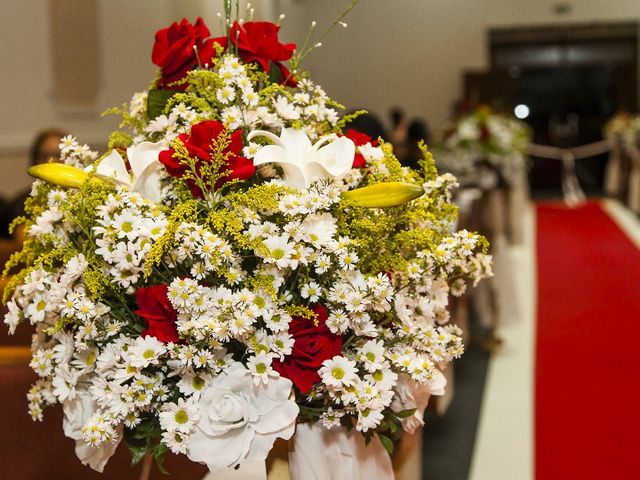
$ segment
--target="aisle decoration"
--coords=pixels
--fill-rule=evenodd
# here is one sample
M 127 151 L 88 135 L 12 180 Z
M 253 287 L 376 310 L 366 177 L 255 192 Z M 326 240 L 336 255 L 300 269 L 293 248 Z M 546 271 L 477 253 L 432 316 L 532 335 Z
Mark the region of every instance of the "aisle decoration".
M 605 173 L 604 188 L 606 194 L 615 198 L 621 199 L 626 192 L 626 202 L 631 210 L 640 215 L 640 116 L 621 111 L 617 113 L 607 121 L 603 129 L 603 135 L 609 141 L 610 153 Z
M 460 330 L 449 322 L 448 298 L 492 273 L 486 240 L 472 232 L 452 230 L 457 211 L 450 201 L 456 178 L 438 175 L 427 149 L 420 172 L 401 167 L 388 145 L 352 141 L 355 132 L 344 132 L 338 105 L 298 67 L 307 49 L 280 42 L 277 25 L 268 22 L 232 21 L 224 35 L 214 38 L 200 17 L 193 25 L 185 19 L 157 32 L 151 59 L 160 69 L 151 86 L 114 111 L 122 115 L 121 130 L 111 134 L 108 150 L 100 156 L 72 137 L 62 139 L 62 163 L 38 167 L 24 222 L 29 235 L 22 251 L 13 257 L 7 269 L 18 269 L 5 293 L 9 311 L 4 320 L 12 333 L 21 322 L 36 326 L 31 366 L 39 377 L 27 395 L 33 420 L 42 420 L 44 407 L 62 403 L 65 434 L 75 440 L 79 460 L 100 472 L 123 439 L 136 462 L 149 453 L 160 463 L 167 450 L 184 454 L 215 472 L 248 460 L 264 460 L 276 438 L 290 439 L 298 423 L 313 422 L 325 429 L 354 429 L 368 441 L 378 438 L 388 450 L 403 428 L 411 432 L 420 425 L 427 397 L 444 389 L 442 369 L 463 352 Z
M 611 141 L 618 142 L 623 145 L 635 144 L 640 134 L 640 116 L 636 115 L 632 115 L 627 112 L 621 111 L 613 115 L 605 124 L 603 128 L 603 136 Z
M 510 183 L 526 169 L 526 151 L 531 139 L 531 131 L 525 123 L 515 118 L 493 112 L 488 106 L 480 106 L 458 118 L 443 129 L 442 140 L 437 151 L 437 162 L 440 167 L 456 174 L 462 179 L 477 177 L 481 166 L 488 166 L 495 170 L 504 182 Z

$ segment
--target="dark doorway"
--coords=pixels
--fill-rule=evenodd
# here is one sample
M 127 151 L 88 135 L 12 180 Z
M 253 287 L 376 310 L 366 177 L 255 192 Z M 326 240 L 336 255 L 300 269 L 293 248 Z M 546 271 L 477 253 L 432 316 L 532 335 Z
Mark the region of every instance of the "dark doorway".
M 574 147 L 602 139 L 602 129 L 606 121 L 618 110 L 637 112 L 638 98 L 638 77 L 637 68 L 638 46 L 638 24 L 633 22 L 610 24 L 567 25 L 505 29 L 492 29 L 489 33 L 491 68 L 482 82 L 478 73 L 466 73 L 465 78 L 465 97 L 471 100 L 475 98 L 511 113 L 516 105 L 528 106 L 529 115 L 524 119 L 533 129 L 535 143 L 560 147 Z M 547 195 L 559 193 L 561 183 L 559 161 L 535 158 L 529 175 L 533 194 Z M 577 172 L 583 188 L 590 194 L 602 194 L 603 173 L 607 157 L 603 156 L 577 161 Z
M 574 147 L 601 140 L 603 124 L 616 112 L 615 97 L 615 67 L 608 65 L 594 65 L 559 68 L 522 69 L 514 78 L 515 88 L 514 101 L 516 105 L 528 105 L 530 114 L 525 120 L 533 129 L 535 143 L 563 147 Z M 586 193 L 597 194 L 601 193 L 605 164 L 608 157 L 602 156 L 579 160 L 576 169 L 581 184 Z M 553 190 L 559 188 L 560 163 L 554 160 L 537 159 L 530 172 L 531 185 L 537 190 Z

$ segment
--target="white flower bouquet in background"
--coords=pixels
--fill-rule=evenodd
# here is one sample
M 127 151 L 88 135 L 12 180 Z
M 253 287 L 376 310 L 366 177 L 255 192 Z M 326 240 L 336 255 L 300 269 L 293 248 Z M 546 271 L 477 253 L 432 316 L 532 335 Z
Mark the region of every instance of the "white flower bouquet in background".
M 640 116 L 636 115 L 632 115 L 626 112 L 618 112 L 610 118 L 603 127 L 603 136 L 608 139 L 621 145 L 627 147 L 631 145 L 635 146 L 640 136 Z
M 473 179 L 478 176 L 479 167 L 483 164 L 493 167 L 501 176 L 504 181 L 510 182 L 524 171 L 526 167 L 526 156 L 527 148 L 531 140 L 531 131 L 525 123 L 512 117 L 495 113 L 485 106 L 481 106 L 461 116 L 443 129 L 442 140 L 438 149 L 437 162 L 440 167 L 461 177 Z

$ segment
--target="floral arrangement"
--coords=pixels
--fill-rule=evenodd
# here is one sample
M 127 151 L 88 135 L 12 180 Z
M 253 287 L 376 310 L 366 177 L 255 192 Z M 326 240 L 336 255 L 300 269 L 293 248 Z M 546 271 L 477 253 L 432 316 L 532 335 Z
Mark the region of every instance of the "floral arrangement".
M 485 162 L 495 168 L 508 180 L 515 174 L 525 168 L 526 152 L 531 139 L 531 131 L 525 123 L 514 118 L 492 112 L 488 106 L 481 106 L 458 118 L 455 122 L 444 128 L 440 147 L 442 151 L 438 158 L 439 165 L 462 176 L 469 174 L 476 170 L 478 162 Z
M 492 273 L 485 239 L 474 233 L 452 231 L 457 209 L 450 203 L 455 177 L 438 175 L 427 149 L 420 172 L 401 167 L 389 146 L 343 128 L 349 118 L 340 118 L 338 105 L 299 68 L 299 61 L 309 50 L 280 42 L 276 23 L 230 21 L 223 37 L 213 37 L 201 18 L 192 24 L 185 19 L 157 32 L 151 59 L 160 69 L 149 89 L 114 111 L 122 116 L 121 130 L 111 134 L 108 150 L 100 156 L 71 137 L 62 139 L 62 165 L 48 164 L 30 171 L 36 177 L 23 220 L 29 235 L 22 251 L 14 255 L 5 272 L 16 272 L 4 294 L 9 310 L 4 320 L 12 333 L 22 321 L 35 325 L 31 366 L 39 377 L 27 395 L 31 417 L 41 421 L 46 406 L 62 404 L 65 434 L 75 440 L 79 460 L 100 472 L 123 438 L 135 461 L 152 454 L 160 464 L 166 450 L 182 454 L 216 472 L 248 459 L 264 460 L 276 438 L 290 438 L 299 422 L 318 422 L 326 428 L 354 428 L 370 440 L 377 436 L 389 450 L 403 428 L 411 431 L 421 424 L 426 398 L 444 391 L 443 367 L 463 353 L 460 330 L 449 322 L 448 298 Z
M 640 135 L 640 117 L 636 115 L 632 115 L 624 111 L 618 112 L 607 121 L 603 129 L 603 136 L 606 138 L 619 143 L 625 146 L 634 145 Z

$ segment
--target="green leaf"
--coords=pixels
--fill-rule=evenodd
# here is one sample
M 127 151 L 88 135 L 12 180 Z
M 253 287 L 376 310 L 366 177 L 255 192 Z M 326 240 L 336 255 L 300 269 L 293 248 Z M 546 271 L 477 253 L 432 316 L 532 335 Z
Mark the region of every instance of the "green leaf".
M 154 119 L 163 113 L 168 101 L 178 92 L 174 90 L 158 89 L 152 89 L 148 91 L 147 106 L 147 115 L 150 120 Z
M 280 69 L 274 62 L 270 61 L 269 62 L 269 79 L 271 83 L 275 83 L 279 84 L 280 83 L 284 80 L 283 75 Z
M 349 415 L 344 415 L 340 420 L 341 423 L 343 427 L 344 427 L 348 430 L 352 430 L 354 426 L 353 423 L 353 418 Z
M 411 416 L 416 412 L 416 408 L 414 408 L 412 409 L 404 410 L 396 413 L 396 416 L 399 418 L 407 418 Z
M 163 464 L 166 453 L 168 449 L 164 443 L 160 442 L 156 446 L 153 451 L 153 456 L 155 460 L 159 470 L 162 474 L 169 475 L 169 472 L 165 469 Z
M 144 457 L 147 452 L 146 446 L 140 446 L 134 445 L 127 440 L 127 445 L 131 453 L 131 464 L 134 465 L 138 464 Z
M 133 429 L 125 429 L 124 434 L 125 441 L 131 453 L 132 459 L 132 465 L 139 463 L 146 453 L 151 452 L 152 448 L 150 439 L 151 440 L 155 426 L 153 421 L 148 418 L 143 418 L 140 424 Z
M 393 453 L 394 447 L 392 440 L 388 437 L 384 435 L 378 434 L 378 438 L 379 438 L 383 446 L 388 453 L 391 454 Z
M 392 435 L 393 434 L 397 432 L 399 428 L 397 423 L 395 422 L 390 422 L 389 425 L 389 429 Z
M 142 428 L 136 428 L 138 429 L 134 430 L 130 437 L 133 440 L 145 440 L 149 432 Z
M 390 424 L 391 422 L 387 419 L 383 419 L 380 423 L 376 430 L 383 431 L 383 432 L 389 430 L 390 428 Z

